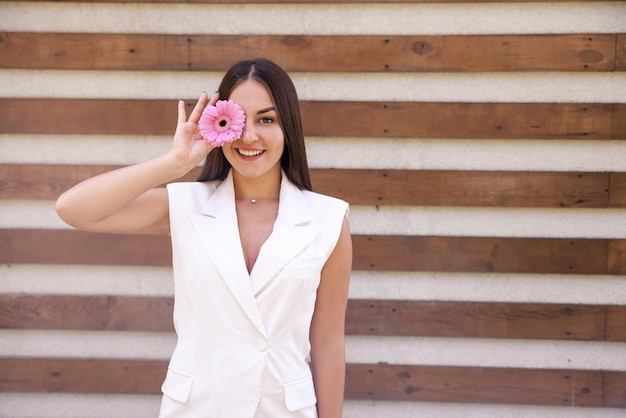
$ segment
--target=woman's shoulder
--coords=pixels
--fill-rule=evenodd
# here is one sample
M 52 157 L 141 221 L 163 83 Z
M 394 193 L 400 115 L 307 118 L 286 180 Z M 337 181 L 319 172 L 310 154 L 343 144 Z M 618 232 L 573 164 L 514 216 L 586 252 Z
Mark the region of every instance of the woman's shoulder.
M 308 206 L 314 210 L 326 212 L 337 211 L 346 214 L 349 208 L 349 203 L 339 198 L 315 192 L 314 191 L 302 190 L 303 196 L 307 202 Z
M 176 192 L 181 193 L 189 192 L 206 191 L 212 193 L 219 185 L 223 181 L 219 180 L 209 181 L 202 182 L 198 181 L 180 182 L 176 182 L 167 184 L 168 191 Z
M 214 193 L 221 181 L 196 182 L 178 182 L 167 184 L 168 198 L 170 205 L 170 209 L 177 207 L 186 208 L 203 206 Z

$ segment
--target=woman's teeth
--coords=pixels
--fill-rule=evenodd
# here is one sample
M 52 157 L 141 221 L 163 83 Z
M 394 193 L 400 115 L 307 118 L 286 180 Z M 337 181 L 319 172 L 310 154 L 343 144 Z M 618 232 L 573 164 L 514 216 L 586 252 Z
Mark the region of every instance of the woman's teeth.
M 246 150 L 238 149 L 238 151 L 241 155 L 249 157 L 251 157 L 259 155 L 264 151 L 260 150 Z

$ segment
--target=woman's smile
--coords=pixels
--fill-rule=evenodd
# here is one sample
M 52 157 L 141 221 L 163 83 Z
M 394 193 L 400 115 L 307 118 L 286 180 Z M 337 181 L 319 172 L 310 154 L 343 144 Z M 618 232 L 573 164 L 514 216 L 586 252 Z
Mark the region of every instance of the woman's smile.
M 257 157 L 263 154 L 265 150 L 236 148 L 237 153 L 245 159 L 257 159 L 254 157 Z

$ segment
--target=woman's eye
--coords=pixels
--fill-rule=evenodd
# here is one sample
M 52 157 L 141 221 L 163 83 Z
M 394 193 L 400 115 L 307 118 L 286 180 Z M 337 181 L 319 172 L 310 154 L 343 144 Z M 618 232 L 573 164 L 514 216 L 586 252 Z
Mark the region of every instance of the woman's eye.
M 262 117 L 259 122 L 262 124 L 269 124 L 274 122 L 274 118 L 270 117 Z

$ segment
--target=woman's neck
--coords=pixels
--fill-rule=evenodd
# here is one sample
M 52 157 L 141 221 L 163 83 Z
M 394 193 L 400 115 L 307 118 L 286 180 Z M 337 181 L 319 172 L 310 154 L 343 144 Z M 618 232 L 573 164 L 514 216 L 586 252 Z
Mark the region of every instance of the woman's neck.
M 235 196 L 237 201 L 244 201 L 253 203 L 262 202 L 278 201 L 280 192 L 280 186 L 282 177 L 282 173 L 279 169 L 278 171 L 267 172 L 264 176 L 252 178 L 243 176 L 234 171 L 233 176 Z

